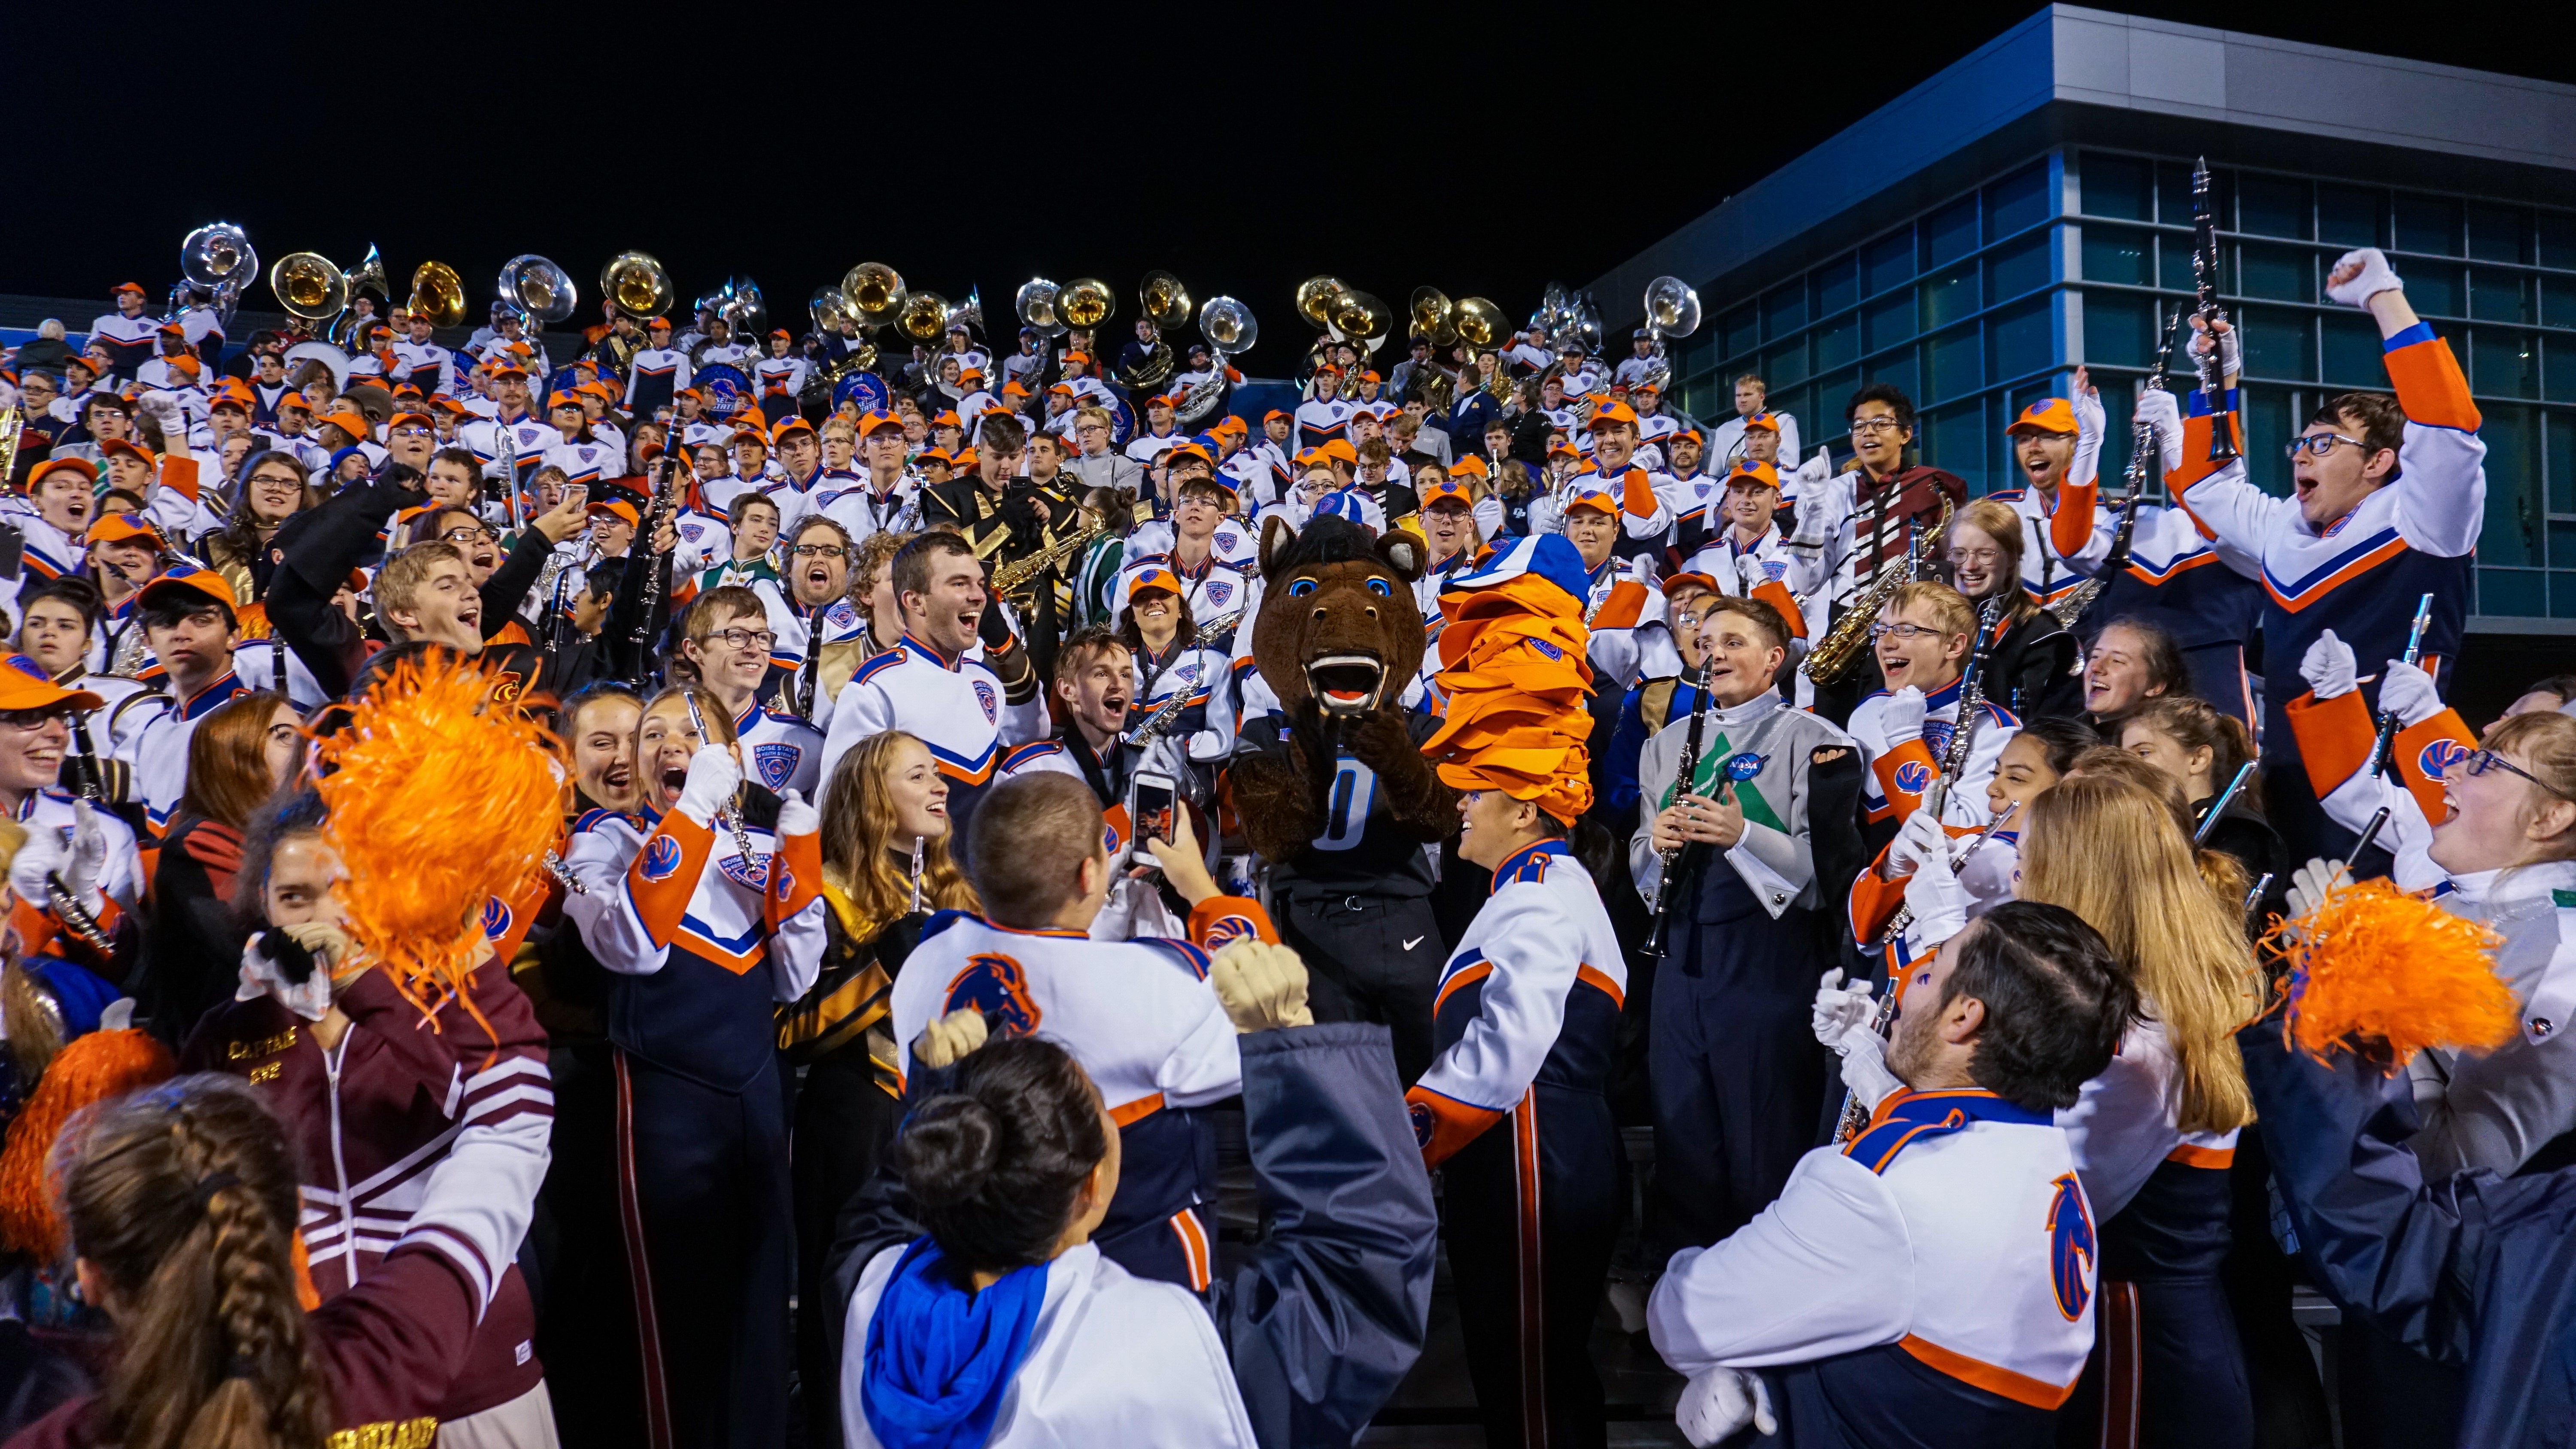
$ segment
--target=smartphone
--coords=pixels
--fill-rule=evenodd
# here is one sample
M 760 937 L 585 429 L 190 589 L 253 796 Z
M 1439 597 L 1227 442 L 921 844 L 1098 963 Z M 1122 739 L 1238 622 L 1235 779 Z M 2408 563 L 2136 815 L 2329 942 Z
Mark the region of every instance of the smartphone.
M 1168 842 L 1175 838 L 1174 813 L 1177 807 L 1178 792 L 1176 782 L 1168 776 L 1151 772 L 1137 774 L 1132 783 L 1129 814 L 1134 833 L 1133 838 L 1141 855 L 1143 843 L 1158 838 Z

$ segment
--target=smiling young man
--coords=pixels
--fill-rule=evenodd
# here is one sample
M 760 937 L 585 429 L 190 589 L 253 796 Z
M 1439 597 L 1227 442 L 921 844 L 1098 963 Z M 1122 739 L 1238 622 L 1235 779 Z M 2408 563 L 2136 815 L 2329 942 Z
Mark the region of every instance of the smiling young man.
M 1813 714 L 1790 708 L 1776 684 L 1788 661 L 1789 627 L 1777 610 L 1760 598 L 1704 597 L 1695 641 L 1704 664 L 1708 710 L 1697 723 L 1699 752 L 1691 782 L 1675 778 L 1695 725 L 1677 691 L 1674 716 L 1646 744 L 1637 765 L 1643 816 L 1628 844 L 1632 872 L 1648 904 L 1673 889 L 1666 961 L 1681 968 L 1656 972 L 1649 1046 L 1658 1171 L 1650 1206 L 1646 1260 L 1660 1264 L 1681 1248 L 1707 1246 L 1739 1228 L 1775 1197 L 1815 1135 L 1828 1074 L 1808 1022 L 1816 979 L 1832 964 L 1823 917 L 1834 885 L 1819 879 L 1809 777 L 1816 754 L 1853 746 L 1847 734 Z
M 1036 739 L 1044 732 L 1045 710 L 1027 654 L 999 622 L 999 609 L 991 609 L 981 566 L 965 541 L 954 533 L 933 530 L 908 541 L 895 555 L 891 570 L 904 628 L 901 644 L 864 664 L 836 697 L 820 770 L 827 780 L 843 752 L 885 729 L 904 729 L 924 741 L 951 782 L 950 810 L 960 847 L 1004 748 Z M 984 657 L 969 657 L 981 638 Z
M 1802 485 L 1798 504 L 1804 510 L 1816 488 L 1832 488 L 1847 494 L 1833 505 L 1849 521 L 1850 533 L 1828 545 L 1827 562 L 1834 572 L 1834 612 L 1839 613 L 1853 590 L 1876 575 L 1884 562 L 1905 556 L 1915 543 L 1918 531 L 1936 526 L 1944 500 L 1954 508 L 1967 502 L 1967 485 L 1958 476 L 1924 463 L 1907 464 L 1906 453 L 1916 435 L 1916 415 L 1912 399 L 1891 384 L 1873 383 L 1855 392 L 1846 410 L 1857 466 L 1812 487 Z M 1846 719 L 1860 698 L 1880 687 L 1873 662 L 1865 660 L 1838 684 L 1818 691 L 1816 706 L 1830 718 Z M 1810 622 L 1816 630 L 1830 627 L 1831 619 L 1821 617 Z M 1784 447 L 1781 457 L 1796 456 Z
M 96 507 L 94 492 L 98 473 L 96 466 L 86 460 L 68 458 L 45 461 L 29 471 L 23 496 L 13 496 L 4 510 L 25 536 L 24 570 L 36 579 L 54 579 L 84 571 L 84 548 Z
M 2233 399 L 2191 398 L 2191 418 L 2182 430 L 2182 469 L 2166 482 L 2221 541 L 2259 558 L 2264 591 L 2266 808 L 2294 859 L 2348 855 L 2356 837 L 2324 816 L 2298 758 L 2286 706 L 2306 691 L 2298 667 L 2308 648 L 2329 624 L 2372 674 L 2404 652 L 2420 599 L 2433 598 L 2421 653 L 2437 683 L 2446 680 L 2460 649 L 2470 600 L 2472 558 L 2486 512 L 2481 417 L 2450 347 L 2417 317 L 2382 251 L 2367 247 L 2344 254 L 2328 275 L 2329 298 L 2367 311 L 2378 326 L 2394 394 L 2346 393 L 2325 399 L 2291 445 L 2294 497 L 2274 498 L 2256 486 L 2242 457 L 2213 468 L 2207 460 L 2213 413 L 2233 420 Z M 2217 339 L 2224 374 L 2233 376 L 2237 337 L 2223 322 Z M 2193 341 L 2197 351 L 2213 341 L 2205 332 Z M 2376 681 L 2363 685 L 2376 710 Z
M 829 484 L 812 499 L 817 511 L 839 523 L 853 541 L 862 541 L 878 531 L 914 532 L 922 525 L 919 484 L 905 473 L 907 451 L 903 421 L 892 412 L 878 409 L 862 415 L 856 424 L 859 460 L 867 471 L 855 485 Z
M 770 626 L 769 600 L 753 590 L 736 585 L 717 585 L 697 595 L 683 620 L 682 656 L 695 667 L 705 688 L 732 718 L 746 771 L 776 794 L 791 790 L 811 796 L 819 780 L 823 735 L 803 719 L 764 708 L 757 697 L 773 666 L 778 638 Z
M 784 611 L 772 614 L 772 624 L 779 636 L 772 647 L 773 659 L 789 660 L 775 680 L 774 706 L 822 730 L 828 730 L 835 697 L 872 648 L 866 636 L 866 621 L 849 598 L 850 566 L 857 549 L 841 526 L 826 516 L 808 515 L 785 543 Z
M 1847 729 L 1864 751 L 1872 776 L 1863 793 L 1867 844 L 1873 855 L 1923 803 L 1950 754 L 1961 716 L 1961 676 L 1977 627 L 1975 611 L 1954 589 L 1934 581 L 1916 581 L 1897 588 L 1872 631 L 1874 656 L 1887 688 L 1863 700 L 1853 712 Z M 1990 699 L 1968 725 L 1974 732 L 1957 778 L 1950 783 L 1940 817 L 1946 823 L 1982 827 L 1987 821 L 1986 784 L 2007 741 L 2019 727 L 2018 717 Z
M 155 830 L 166 824 L 187 786 L 189 742 L 198 722 L 238 696 L 267 685 L 273 641 L 260 641 L 250 684 L 236 670 L 235 647 L 242 642 L 231 585 L 216 571 L 182 561 L 141 590 L 136 613 L 157 669 L 166 678 L 169 706 L 144 721 L 121 709 L 111 728 L 118 738 L 117 753 L 132 767 L 135 792 Z M 313 705 L 311 681 L 295 670 L 295 680 L 308 694 L 300 707 Z

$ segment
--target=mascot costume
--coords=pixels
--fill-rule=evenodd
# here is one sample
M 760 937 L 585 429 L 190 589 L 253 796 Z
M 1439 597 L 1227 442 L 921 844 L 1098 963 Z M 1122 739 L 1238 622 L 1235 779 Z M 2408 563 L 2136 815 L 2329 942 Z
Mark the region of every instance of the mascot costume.
M 1378 537 L 1339 517 L 1318 516 L 1300 533 L 1275 516 L 1266 523 L 1260 549 L 1264 595 L 1252 632 L 1252 660 L 1279 703 L 1279 714 L 1245 723 L 1231 772 L 1233 805 L 1249 845 L 1269 864 L 1273 914 L 1285 942 L 1300 951 L 1311 973 L 1310 998 L 1318 1019 L 1375 1021 L 1391 1027 L 1400 1075 L 1410 1084 L 1432 1060 L 1432 1001 L 1447 946 L 1430 903 L 1436 877 L 1429 849 L 1457 826 L 1457 792 L 1440 780 L 1419 748 L 1441 722 L 1399 702 L 1422 665 L 1426 632 L 1412 586 L 1427 564 L 1422 540 L 1400 529 Z

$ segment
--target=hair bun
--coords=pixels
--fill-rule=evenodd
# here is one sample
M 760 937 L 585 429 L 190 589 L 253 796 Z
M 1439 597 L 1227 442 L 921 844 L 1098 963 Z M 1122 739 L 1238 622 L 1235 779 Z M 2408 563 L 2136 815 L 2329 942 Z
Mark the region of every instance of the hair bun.
M 948 1095 L 933 1098 L 915 1110 L 896 1142 L 897 1166 L 910 1193 L 920 1207 L 936 1209 L 971 1200 L 987 1187 L 1000 1164 L 1005 1126 L 990 1107 L 972 1096 Z

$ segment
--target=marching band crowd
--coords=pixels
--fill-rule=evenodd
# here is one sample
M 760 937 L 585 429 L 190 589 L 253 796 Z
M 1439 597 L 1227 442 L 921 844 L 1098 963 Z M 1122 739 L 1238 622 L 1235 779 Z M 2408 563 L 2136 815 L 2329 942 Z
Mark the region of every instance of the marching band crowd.
M 2455 362 L 2369 248 L 2327 290 L 2378 323 L 2391 388 L 2329 399 L 2278 458 L 2243 453 L 2229 323 L 2195 317 L 2189 395 L 2141 386 L 2128 484 L 2097 478 L 2107 410 L 2082 369 L 2007 429 L 2017 484 L 1979 497 L 1917 449 L 1913 401 L 1872 382 L 1833 420 L 1789 418 L 1748 375 L 1717 425 L 1675 411 L 1657 337 L 1614 359 L 1539 326 L 1482 348 L 1416 335 L 1387 375 L 1337 331 L 1316 347 L 1294 409 L 1230 413 L 1228 353 L 1199 347 L 1143 376 L 1162 338 L 976 330 L 861 368 L 859 329 L 734 338 L 726 308 L 674 320 L 612 309 L 577 357 L 553 357 L 512 310 L 452 348 L 429 316 L 358 299 L 344 350 L 118 294 L 76 350 L 56 323 L 6 363 L 0 773 L 11 886 L 5 1024 L 6 1427 L 25 1445 L 1349 1445 L 1420 1355 L 1442 1247 L 1489 1443 L 1605 1443 L 1596 1321 L 1642 1337 L 1678 1375 L 1681 1431 L 1816 1445 L 2325 1444 L 2328 1397 L 2289 1306 L 2301 1282 L 2337 1303 L 2344 1444 L 2563 1442 L 2568 1376 L 2544 1189 L 2576 1144 L 2576 932 L 2576 676 L 2542 681 L 2480 735 L 2445 705 L 2484 503 L 2479 417 Z M 546 754 L 561 785 L 542 870 L 443 901 L 475 947 L 445 992 L 421 994 L 370 932 L 395 870 L 360 869 L 347 741 L 395 740 L 401 699 L 443 669 L 480 680 L 482 718 L 433 740 L 466 841 L 498 750 Z M 2488 929 L 2521 1029 L 2495 1050 L 2331 1062 L 2289 1051 L 2265 1011 L 2292 991 L 2269 931 L 2378 876 Z

